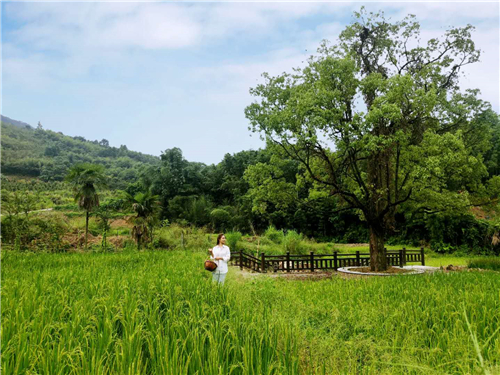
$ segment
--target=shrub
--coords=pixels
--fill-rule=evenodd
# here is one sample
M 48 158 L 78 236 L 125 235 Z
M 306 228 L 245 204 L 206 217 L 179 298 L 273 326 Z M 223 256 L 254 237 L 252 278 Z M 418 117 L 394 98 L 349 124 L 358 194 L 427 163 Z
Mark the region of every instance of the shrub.
M 176 249 L 186 249 L 199 251 L 200 250 L 206 251 L 209 247 L 213 247 L 215 244 L 215 238 L 212 242 L 209 236 L 206 232 L 204 228 L 188 227 L 183 227 L 176 223 L 172 223 L 169 227 L 164 227 L 156 230 L 152 244 L 152 247 L 158 249 L 167 249 L 171 250 Z
M 274 226 L 270 225 L 265 232 L 264 236 L 268 238 L 270 240 L 275 243 L 280 244 L 283 242 L 284 236 L 283 230 L 277 230 Z
M 285 234 L 283 243 L 285 252 L 289 252 L 293 254 L 301 254 L 305 253 L 306 250 L 302 243 L 303 238 L 302 234 L 300 234 L 293 230 L 289 230 L 291 231 L 287 231 L 286 236 Z
M 217 231 L 224 231 L 226 227 L 227 228 L 228 228 L 231 218 L 230 214 L 225 210 L 220 208 L 218 208 L 211 211 L 210 215 L 214 229 Z
M 495 234 L 498 230 L 498 225 L 486 220 L 476 219 L 473 214 L 459 215 L 451 215 L 440 214 L 430 216 L 425 223 L 432 249 L 439 253 L 450 253 L 459 250 L 462 252 L 475 253 L 493 252 L 498 253 L 500 247 L 495 245 Z
M 500 271 L 500 258 L 498 257 L 488 257 L 486 258 L 479 258 L 469 259 L 467 262 L 467 267 L 470 268 L 488 269 L 489 270 Z
M 175 245 L 168 236 L 167 236 L 163 233 L 157 233 L 154 238 L 152 242 L 152 247 L 156 249 L 169 249 L 175 247 Z
M 129 228 L 119 227 L 118 228 L 112 229 L 109 231 L 109 235 L 130 235 L 131 230 Z
M 225 234 L 226 240 L 227 240 L 227 244 L 229 247 L 231 251 L 238 251 L 240 247 L 239 244 L 240 239 L 241 241 L 242 235 L 240 232 L 230 232 Z
M 209 239 L 204 228 L 199 228 L 193 227 L 195 228 L 190 228 L 186 231 L 185 240 L 185 247 L 191 250 L 201 250 L 205 251 L 209 248 L 213 247 L 214 245 Z
M 23 216 L 19 216 L 8 218 L 2 221 L 2 234 L 3 240 L 14 244 L 14 248 L 18 250 L 30 250 L 35 251 L 39 250 L 53 252 L 61 252 L 69 249 L 69 244 L 63 240 L 63 236 L 68 232 L 68 224 L 61 215 L 45 215 Z

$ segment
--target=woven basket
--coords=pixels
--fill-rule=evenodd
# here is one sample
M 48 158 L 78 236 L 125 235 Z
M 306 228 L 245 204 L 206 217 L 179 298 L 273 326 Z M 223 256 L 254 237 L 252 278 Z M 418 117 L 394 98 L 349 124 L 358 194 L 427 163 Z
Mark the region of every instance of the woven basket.
M 204 264 L 204 268 L 208 271 L 212 272 L 216 270 L 217 266 L 217 264 L 211 260 L 206 260 Z

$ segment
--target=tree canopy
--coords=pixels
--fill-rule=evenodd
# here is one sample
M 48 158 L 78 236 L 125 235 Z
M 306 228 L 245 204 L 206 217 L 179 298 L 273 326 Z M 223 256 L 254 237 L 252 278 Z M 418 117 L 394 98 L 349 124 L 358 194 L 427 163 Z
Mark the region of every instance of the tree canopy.
M 300 163 L 317 192 L 336 198 L 340 210 L 357 209 L 370 228 L 371 266 L 373 270 L 386 270 L 384 240 L 394 226 L 395 213 L 405 204 L 413 205 L 415 209 L 438 211 L 446 209 L 463 210 L 473 204 L 473 196 L 484 193 L 483 181 L 488 175 L 480 153 L 489 146 L 491 121 L 498 121 L 489 104 L 479 99 L 477 90 L 460 91 L 458 77 L 463 67 L 478 61 L 480 53 L 471 38 L 473 27 L 451 28 L 440 38 L 430 39 L 424 46 L 419 43 L 420 27 L 413 15 L 392 24 L 381 14 L 368 13 L 363 9 L 355 15 L 356 21 L 341 32 L 337 45 L 321 44 L 317 55 L 311 56 L 306 65 L 274 77 L 264 73 L 264 82 L 249 91 L 260 100 L 248 106 L 245 111 L 254 132 L 260 132 L 287 157 Z

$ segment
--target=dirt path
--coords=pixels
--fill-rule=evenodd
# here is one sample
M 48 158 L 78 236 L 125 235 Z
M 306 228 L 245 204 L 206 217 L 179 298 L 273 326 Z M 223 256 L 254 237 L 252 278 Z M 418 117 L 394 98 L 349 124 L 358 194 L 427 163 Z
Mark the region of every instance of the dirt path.
M 293 280 L 319 280 L 332 278 L 332 277 L 337 275 L 337 272 L 333 271 L 329 272 L 300 272 L 302 273 L 294 272 L 270 272 L 264 273 L 252 272 L 246 269 L 240 270 L 240 268 L 236 266 L 232 266 L 231 268 L 235 274 L 239 275 L 244 279 L 252 279 L 262 277 L 280 278 L 284 279 Z

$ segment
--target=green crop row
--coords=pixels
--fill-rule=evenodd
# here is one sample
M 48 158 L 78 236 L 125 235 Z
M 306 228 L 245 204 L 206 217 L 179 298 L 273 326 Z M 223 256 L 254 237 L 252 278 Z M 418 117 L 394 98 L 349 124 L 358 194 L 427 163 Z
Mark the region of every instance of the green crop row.
M 469 272 L 361 280 L 328 279 L 321 281 L 288 281 L 263 275 L 248 279 L 232 267 L 224 287 L 211 284 L 211 275 L 201 267 L 205 254 L 193 251 L 50 254 L 3 252 L 2 256 L 2 374 L 9 374 L 310 374 L 379 374 L 407 373 L 452 374 L 497 373 L 500 369 L 500 279 L 495 272 Z

